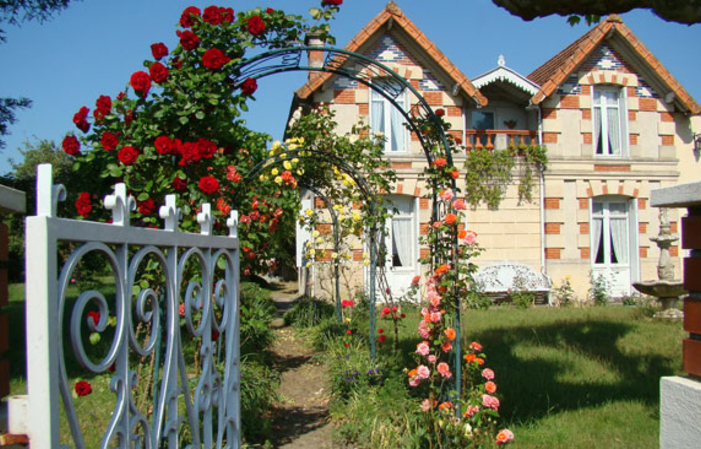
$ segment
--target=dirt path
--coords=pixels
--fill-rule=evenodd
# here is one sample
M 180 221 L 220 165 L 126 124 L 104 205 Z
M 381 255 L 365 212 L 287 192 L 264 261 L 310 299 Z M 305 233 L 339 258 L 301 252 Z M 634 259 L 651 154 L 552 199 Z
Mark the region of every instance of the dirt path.
M 305 346 L 303 341 L 294 328 L 284 326 L 279 319 L 274 324 L 277 328 L 275 332 L 277 338 L 274 347 L 276 368 L 281 374 L 280 393 L 284 401 L 273 411 L 272 441 L 276 448 L 315 449 L 332 449 L 332 431 L 328 416 L 328 397 L 326 372 L 323 365 L 314 361 L 312 351 Z M 278 310 L 287 309 L 296 295 L 296 284 L 292 285 L 285 284 L 272 295 L 278 306 Z

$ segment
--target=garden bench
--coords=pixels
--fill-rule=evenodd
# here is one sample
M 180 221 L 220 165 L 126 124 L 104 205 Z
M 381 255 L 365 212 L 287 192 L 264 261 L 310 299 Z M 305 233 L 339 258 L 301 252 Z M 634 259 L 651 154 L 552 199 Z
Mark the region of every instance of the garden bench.
M 475 283 L 478 285 L 481 291 L 498 301 L 507 299 L 513 292 L 521 290 L 536 293 L 536 303 L 549 303 L 549 294 L 552 288 L 552 281 L 546 274 L 537 272 L 529 266 L 524 264 L 508 261 L 503 261 L 498 263 L 480 268 L 474 276 Z

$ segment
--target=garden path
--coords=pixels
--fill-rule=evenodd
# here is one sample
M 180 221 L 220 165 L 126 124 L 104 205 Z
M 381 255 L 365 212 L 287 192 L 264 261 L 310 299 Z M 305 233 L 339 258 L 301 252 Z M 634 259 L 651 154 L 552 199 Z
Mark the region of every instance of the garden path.
M 275 364 L 281 375 L 280 393 L 283 400 L 273 411 L 272 435 L 271 440 L 276 448 L 297 449 L 332 449 L 332 431 L 328 415 L 328 391 L 326 374 L 323 364 L 313 358 L 314 352 L 305 346 L 303 339 L 293 327 L 284 327 L 281 319 L 273 323 L 277 338 L 273 350 L 275 354 Z M 287 309 L 296 296 L 297 283 L 278 284 L 278 289 L 271 295 L 279 311 Z

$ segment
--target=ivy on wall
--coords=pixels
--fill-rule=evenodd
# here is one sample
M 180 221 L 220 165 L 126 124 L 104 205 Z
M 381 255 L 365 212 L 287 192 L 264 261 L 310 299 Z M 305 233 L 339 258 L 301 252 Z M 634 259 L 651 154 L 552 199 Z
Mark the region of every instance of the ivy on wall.
M 465 196 L 468 203 L 474 207 L 484 203 L 491 209 L 498 208 L 505 195 L 507 187 L 512 184 L 515 174 L 518 179 L 518 194 L 519 202 L 532 202 L 533 198 L 532 194 L 536 183 L 536 179 L 547 169 L 547 148 L 537 145 L 519 145 L 500 150 L 493 150 L 486 148 L 476 148 L 469 151 L 465 162 L 466 174 Z

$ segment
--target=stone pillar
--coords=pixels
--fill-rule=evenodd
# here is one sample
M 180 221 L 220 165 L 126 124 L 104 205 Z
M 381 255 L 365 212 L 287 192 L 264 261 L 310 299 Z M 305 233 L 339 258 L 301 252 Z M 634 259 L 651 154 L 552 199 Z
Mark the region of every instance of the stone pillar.
M 687 208 L 688 215 L 682 219 L 682 233 L 681 244 L 683 249 L 690 250 L 689 257 L 684 257 L 684 288 L 690 293 L 684 300 L 684 330 L 690 334 L 683 341 L 683 369 L 688 373 L 688 377 L 669 376 L 661 378 L 660 448 L 673 448 L 698 447 L 701 437 L 701 181 L 658 189 L 651 192 L 650 204 L 654 207 L 668 207 Z

